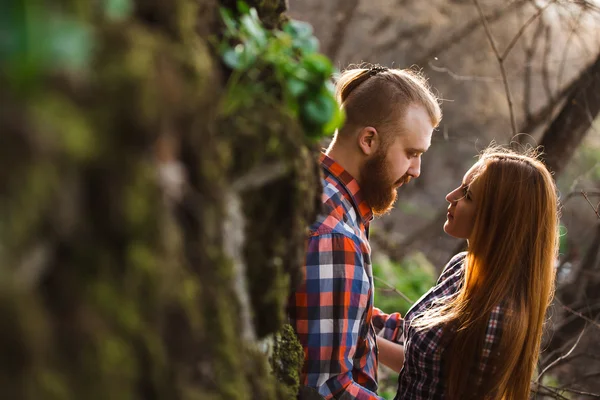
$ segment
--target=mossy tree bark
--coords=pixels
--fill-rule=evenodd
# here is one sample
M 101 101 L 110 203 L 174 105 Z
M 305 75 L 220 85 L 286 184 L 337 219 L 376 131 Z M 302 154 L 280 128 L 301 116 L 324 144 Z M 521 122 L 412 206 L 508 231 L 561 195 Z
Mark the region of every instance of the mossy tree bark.
M 103 2 L 62 0 L 59 8 L 62 15 L 90 26 L 95 42 L 91 64 L 77 73 L 61 69 L 44 70 L 27 89 L 16 84 L 10 75 L 0 71 L 0 302 L 2 309 L 0 390 L 7 399 L 294 399 L 301 352 L 288 330 L 275 347 L 275 379 L 260 340 L 282 329 L 288 292 L 299 271 L 306 228 L 315 217 L 319 202 L 319 174 L 315 155 L 297 121 L 257 98 L 251 106 L 226 119 L 220 117 L 218 105 L 229 76 L 208 43 L 219 36 L 218 6 L 232 6 L 224 0 L 135 1 L 132 14 L 124 19 L 110 19 L 102 12 Z M 248 1 L 257 9 L 266 26 L 275 27 L 283 20 L 284 1 Z M 26 9 L 29 3 L 15 1 Z

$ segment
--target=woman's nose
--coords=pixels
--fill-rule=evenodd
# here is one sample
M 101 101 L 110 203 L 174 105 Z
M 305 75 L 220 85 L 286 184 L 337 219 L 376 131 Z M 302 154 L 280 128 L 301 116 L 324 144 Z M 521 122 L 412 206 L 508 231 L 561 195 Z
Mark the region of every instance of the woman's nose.
M 452 203 L 456 201 L 455 196 L 457 190 L 454 190 L 446 195 L 446 200 L 450 203 Z

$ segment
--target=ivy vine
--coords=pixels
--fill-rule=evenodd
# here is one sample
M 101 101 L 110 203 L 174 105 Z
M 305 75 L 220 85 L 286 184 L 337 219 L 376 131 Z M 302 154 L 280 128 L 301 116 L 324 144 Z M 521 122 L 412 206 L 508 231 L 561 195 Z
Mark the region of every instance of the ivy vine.
M 282 29 L 269 30 L 264 27 L 255 9 L 240 1 L 237 5 L 238 16 L 225 7 L 220 9 L 221 17 L 225 26 L 224 36 L 218 45 L 218 50 L 224 64 L 233 71 L 221 109 L 224 115 L 229 115 L 245 105 L 250 105 L 257 96 L 272 97 L 274 104 L 281 104 L 299 120 L 307 136 L 316 139 L 332 134 L 344 122 L 344 115 L 335 98 L 333 84 L 331 80 L 334 69 L 329 59 L 318 52 L 318 43 L 309 24 L 292 20 L 284 24 Z

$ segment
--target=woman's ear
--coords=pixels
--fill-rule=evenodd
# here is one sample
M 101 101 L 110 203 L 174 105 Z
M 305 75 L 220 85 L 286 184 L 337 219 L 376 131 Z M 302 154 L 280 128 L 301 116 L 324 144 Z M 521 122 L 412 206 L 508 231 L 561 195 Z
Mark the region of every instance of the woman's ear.
M 376 153 L 377 149 L 380 144 L 380 137 L 376 129 L 372 127 L 363 127 L 360 131 L 357 137 L 357 143 L 360 149 L 365 155 L 369 156 Z

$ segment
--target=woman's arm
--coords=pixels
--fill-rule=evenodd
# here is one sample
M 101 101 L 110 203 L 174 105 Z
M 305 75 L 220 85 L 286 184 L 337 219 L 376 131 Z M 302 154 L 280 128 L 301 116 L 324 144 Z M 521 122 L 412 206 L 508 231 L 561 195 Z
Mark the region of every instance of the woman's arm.
M 376 339 L 379 352 L 379 361 L 399 374 L 404 362 L 404 346 L 388 340 L 378 336 Z

